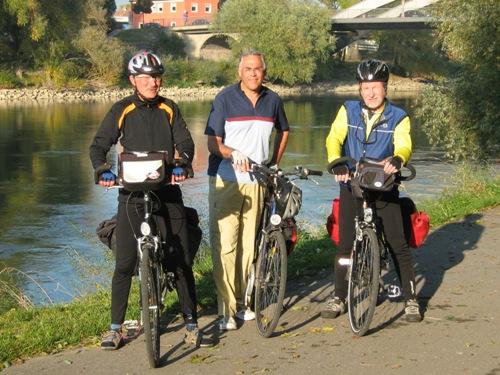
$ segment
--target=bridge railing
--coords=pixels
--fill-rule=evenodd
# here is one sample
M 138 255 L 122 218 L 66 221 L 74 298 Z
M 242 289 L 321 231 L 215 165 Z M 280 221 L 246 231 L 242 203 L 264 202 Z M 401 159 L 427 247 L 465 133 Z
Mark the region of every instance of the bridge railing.
M 359 9 L 346 9 L 334 12 L 332 16 L 333 19 L 360 18 L 395 18 L 399 17 L 403 18 L 410 17 L 428 17 L 431 15 L 429 9 L 423 8 L 416 6 L 407 5 L 407 6 L 388 7 Z

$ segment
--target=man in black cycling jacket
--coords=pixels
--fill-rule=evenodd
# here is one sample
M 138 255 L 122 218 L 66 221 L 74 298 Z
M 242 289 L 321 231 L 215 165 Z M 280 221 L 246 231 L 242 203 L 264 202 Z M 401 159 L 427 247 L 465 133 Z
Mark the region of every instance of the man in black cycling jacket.
M 134 88 L 134 94 L 115 103 L 104 118 L 90 146 L 90 158 L 95 171 L 95 182 L 104 187 L 109 187 L 115 184 L 116 178 L 106 157 L 112 145 L 120 143 L 124 151 L 167 151 L 171 162 L 176 150 L 181 159 L 191 162 L 194 155 L 194 142 L 176 103 L 159 95 L 164 68 L 159 58 L 153 53 L 142 51 L 132 57 L 128 65 L 129 80 Z M 172 239 L 167 247 L 169 270 L 174 271 L 176 287 L 186 327 L 185 341 L 189 344 L 202 345 L 210 345 L 209 339 L 203 339 L 197 325 L 197 304 L 192 266 L 194 254 L 190 254 L 185 210 L 179 185 L 172 184 L 164 186 L 153 193 L 160 198 L 161 204 L 159 212 L 165 219 L 168 234 L 167 238 Z M 125 317 L 131 284 L 137 261 L 137 242 L 135 236 L 140 235 L 139 227 L 143 217 L 141 199 L 133 196 L 124 189 L 119 189 L 116 233 L 117 241 L 116 262 L 112 282 L 111 311 L 111 321 L 110 330 L 102 336 L 101 347 L 105 349 L 118 349 L 123 343 L 121 328 Z M 174 182 L 181 182 L 186 178 L 182 174 L 172 176 Z
M 409 161 L 412 151 L 412 145 L 410 133 L 410 119 L 406 112 L 386 99 L 389 68 L 384 62 L 377 60 L 365 60 L 358 65 L 356 77 L 358 82 L 361 99 L 346 101 L 337 114 L 326 141 L 329 163 L 342 156 L 347 156 L 357 160 L 363 157 L 379 160 L 384 166 L 385 174 L 395 174 Z M 401 281 L 405 302 L 405 319 L 410 322 L 420 322 L 422 318 L 416 298 L 415 278 L 410 249 L 404 235 L 399 197 L 397 187 L 391 191 L 381 194 L 376 201 L 377 214 L 381 219 L 384 233 L 394 258 L 397 271 Z M 326 303 L 321 313 L 323 318 L 334 318 L 346 312 L 347 283 L 346 276 L 355 234 L 354 218 L 361 202 L 352 196 L 349 174 L 346 166 L 334 167 L 335 180 L 340 183 L 340 242 L 334 263 L 335 293 Z

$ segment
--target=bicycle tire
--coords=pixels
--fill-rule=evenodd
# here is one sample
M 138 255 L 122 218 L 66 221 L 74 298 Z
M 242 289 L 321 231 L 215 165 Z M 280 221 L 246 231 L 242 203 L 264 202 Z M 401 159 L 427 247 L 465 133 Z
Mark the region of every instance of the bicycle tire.
M 368 331 L 376 307 L 379 287 L 380 267 L 380 244 L 375 231 L 371 228 L 364 228 L 362 232 L 361 240 L 356 240 L 352 254 L 348 285 L 348 312 L 351 329 L 357 336 L 362 336 Z
M 161 302 L 159 280 L 159 273 L 161 270 L 157 264 L 151 259 L 150 254 L 151 247 L 146 244 L 142 249 L 142 259 L 140 263 L 140 282 L 142 311 L 141 311 L 146 344 L 146 348 L 149 364 L 151 368 L 155 368 L 159 365 L 160 359 L 160 320 Z
M 255 309 L 257 328 L 260 334 L 265 337 L 270 337 L 277 325 L 281 314 L 286 286 L 287 270 L 287 256 L 285 240 L 283 234 L 279 231 L 273 231 L 268 236 L 267 240 L 264 241 L 257 260 L 257 266 L 255 284 Z

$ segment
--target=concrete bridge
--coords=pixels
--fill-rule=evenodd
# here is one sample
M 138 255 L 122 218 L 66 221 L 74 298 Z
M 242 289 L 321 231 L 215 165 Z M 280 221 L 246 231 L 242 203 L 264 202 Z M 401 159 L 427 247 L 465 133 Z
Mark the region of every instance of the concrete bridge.
M 215 32 L 210 29 L 210 25 L 196 25 L 194 26 L 188 26 L 172 27 L 171 31 L 178 33 L 184 40 L 186 47 L 186 52 L 189 57 L 206 59 L 215 61 L 226 60 L 230 58 L 231 52 L 229 42 L 232 38 L 236 40 L 238 38 L 237 34 L 228 34 Z
M 369 31 L 393 29 L 416 29 L 429 28 L 433 19 L 422 9 L 440 0 L 401 0 L 400 4 L 393 6 L 394 0 L 364 0 L 348 8 L 333 14 L 331 31 L 337 38 L 336 50 L 340 50 L 357 39 L 365 38 Z M 170 29 L 181 35 L 186 44 L 186 52 L 190 57 L 214 60 L 225 60 L 231 56 L 229 41 L 238 38 L 238 34 L 226 34 L 213 31 L 209 25 L 176 26 Z

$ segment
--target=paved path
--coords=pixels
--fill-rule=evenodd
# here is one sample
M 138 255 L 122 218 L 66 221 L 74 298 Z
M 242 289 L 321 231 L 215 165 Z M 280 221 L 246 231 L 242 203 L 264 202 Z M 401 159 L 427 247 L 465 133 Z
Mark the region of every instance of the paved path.
M 426 309 L 424 322 L 410 324 L 401 319 L 403 303 L 385 302 L 377 308 L 372 329 L 367 336 L 359 338 L 352 335 L 346 315 L 333 321 L 323 320 L 319 315 L 322 302 L 331 290 L 332 274 L 326 274 L 302 280 L 289 288 L 286 309 L 275 337 L 264 339 L 258 335 L 253 322 L 247 323 L 238 330 L 223 335 L 215 348 L 193 350 L 182 345 L 183 328 L 174 324 L 162 338 L 163 365 L 160 369 L 148 370 L 142 336 L 115 352 L 105 352 L 97 348 L 84 348 L 32 359 L 22 364 L 6 369 L 4 374 L 141 374 L 150 373 L 175 375 L 200 374 L 206 375 L 281 374 L 293 375 L 348 374 L 469 374 L 500 375 L 500 206 L 479 214 L 470 215 L 463 221 L 448 224 L 431 233 L 425 246 L 414 252 L 418 279 L 419 298 Z M 215 315 L 202 317 L 201 323 L 207 331 L 214 334 Z

